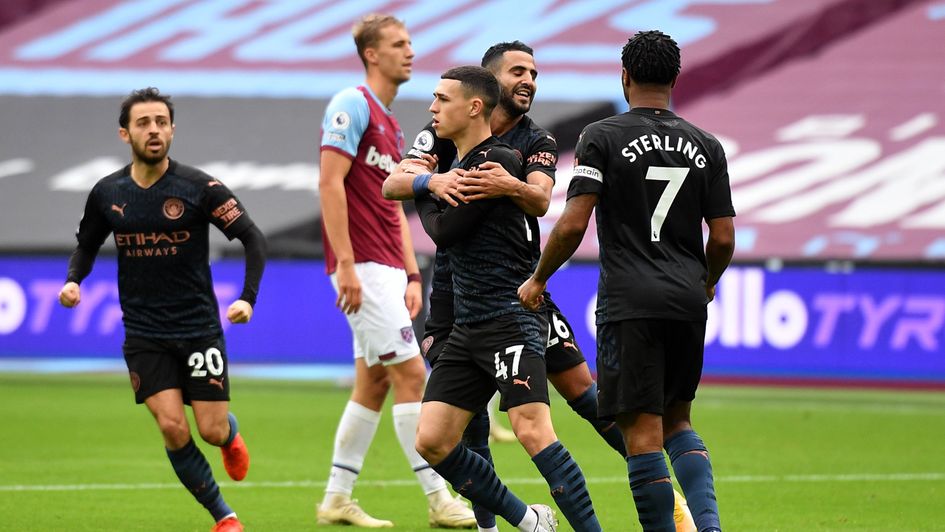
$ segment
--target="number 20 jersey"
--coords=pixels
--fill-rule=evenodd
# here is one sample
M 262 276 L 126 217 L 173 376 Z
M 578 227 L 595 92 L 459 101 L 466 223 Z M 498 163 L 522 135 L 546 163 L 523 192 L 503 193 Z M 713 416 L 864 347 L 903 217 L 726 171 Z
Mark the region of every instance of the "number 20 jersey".
M 598 288 L 597 324 L 632 319 L 705 320 L 706 313 L 705 285 L 707 274 L 702 221 L 720 217 L 734 216 L 725 154 L 719 142 L 712 136 L 665 109 L 634 108 L 627 112 L 587 125 L 578 141 L 568 198 L 590 193 L 599 195 L 596 214 L 601 266 Z

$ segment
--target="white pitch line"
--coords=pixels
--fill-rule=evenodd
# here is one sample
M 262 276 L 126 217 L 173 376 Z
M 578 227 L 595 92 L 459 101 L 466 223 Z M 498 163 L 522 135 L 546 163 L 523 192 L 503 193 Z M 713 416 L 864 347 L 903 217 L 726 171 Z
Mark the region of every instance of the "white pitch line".
M 787 483 L 855 482 L 872 481 L 878 482 L 925 481 L 945 481 L 945 472 L 930 472 L 928 473 L 874 473 L 819 475 L 745 475 L 716 477 L 716 483 Z M 49 485 L 0 485 L 0 492 L 76 491 L 147 490 L 180 489 L 180 483 L 124 483 L 106 484 L 95 484 Z M 326 481 L 301 480 L 303 481 L 249 481 L 237 483 L 229 482 L 220 482 L 221 486 L 228 489 L 237 488 L 325 488 Z M 410 486 L 416 484 L 416 479 L 396 479 L 394 480 L 363 480 L 358 482 L 358 486 L 379 487 Z M 586 479 L 588 484 L 624 484 L 628 482 L 627 476 L 617 477 L 591 477 Z M 541 478 L 514 478 L 503 480 L 507 485 L 527 485 L 544 484 L 545 480 Z

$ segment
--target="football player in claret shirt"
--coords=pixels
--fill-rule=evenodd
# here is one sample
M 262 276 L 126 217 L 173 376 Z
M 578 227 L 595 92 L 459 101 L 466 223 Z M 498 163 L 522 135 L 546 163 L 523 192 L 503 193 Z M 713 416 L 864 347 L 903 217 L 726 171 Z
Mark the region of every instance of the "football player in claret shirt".
M 353 391 L 337 427 L 331 470 L 323 499 L 317 510 L 319 524 L 346 524 L 374 528 L 394 526 L 391 521 L 375 518 L 365 512 L 351 495 L 379 423 L 382 406 L 391 387 L 395 401 L 392 410 L 396 437 L 429 502 L 428 514 L 430 525 L 457 528 L 475 527 L 472 509 L 451 495 L 445 481 L 415 452 L 414 443 L 426 371 L 411 323 L 422 307 L 421 280 L 406 219 L 401 204 L 383 198 L 380 192 L 383 181 L 399 161 L 404 147 L 403 134 L 390 108 L 400 85 L 410 79 L 413 56 L 409 34 L 402 21 L 388 15 L 372 14 L 361 18 L 353 27 L 354 42 L 367 74 L 363 85 L 342 90 L 333 97 L 326 110 L 322 126 L 319 184 L 326 266 L 338 294 L 336 305 L 344 312 L 354 337 L 355 378 Z
M 96 255 L 109 234 L 113 234 L 118 254 L 118 288 L 126 337 L 123 350 L 137 404 L 144 403 L 155 419 L 163 437 L 167 455 L 179 480 L 215 518 L 214 532 L 232 532 L 244 529 L 233 511 L 224 500 L 207 461 L 193 441 L 183 405 L 190 404 L 202 440 L 221 448 L 225 469 L 233 480 L 243 480 L 249 468 L 249 455 L 233 414 L 229 412 L 229 366 L 209 264 L 208 236 L 210 223 L 231 239 L 239 239 L 245 248 L 246 272 L 242 295 L 228 307 L 226 317 L 233 323 L 247 323 L 252 316 L 265 261 L 265 238 L 236 197 L 219 181 L 197 169 L 169 159 L 168 155 L 174 132 L 174 108 L 169 97 L 152 88 L 134 91 L 122 104 L 119 119 L 121 139 L 131 147 L 132 163 L 99 181 L 90 192 L 77 234 L 78 244 L 69 261 L 68 278 L 59 295 L 60 303 L 71 308 L 81 303 L 80 283 L 91 271 Z
M 675 40 L 657 30 L 637 33 L 622 49 L 623 85 L 631 110 L 586 126 L 579 139 L 566 207 L 551 233 L 535 274 L 518 289 L 523 307 L 538 308 L 547 279 L 572 255 L 582 239 L 595 205 L 601 268 L 597 305 L 597 360 L 600 415 L 616 419 L 627 441 L 629 481 L 640 522 L 646 531 L 672 531 L 674 495 L 663 453 L 665 447 L 700 532 L 721 531 L 709 454 L 703 441 L 692 428 L 690 410 L 701 377 L 707 304 L 714 297 L 715 287 L 734 253 L 734 215 L 725 154 L 717 139 L 669 111 L 670 96 L 680 69 L 680 52 Z M 703 245 L 703 221 L 708 227 L 708 241 Z

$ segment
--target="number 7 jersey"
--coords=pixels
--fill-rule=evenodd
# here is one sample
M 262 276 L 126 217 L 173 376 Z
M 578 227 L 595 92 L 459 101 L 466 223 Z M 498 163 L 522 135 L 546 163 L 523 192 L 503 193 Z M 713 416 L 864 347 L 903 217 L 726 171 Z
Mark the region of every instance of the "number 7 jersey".
M 725 154 L 719 142 L 711 135 L 665 109 L 634 108 L 627 112 L 588 125 L 581 134 L 576 150 L 573 173 L 567 199 L 584 194 L 598 194 L 596 216 L 601 266 L 597 312 L 597 324 L 630 319 L 704 320 L 706 316 L 705 282 L 707 274 L 702 221 L 720 217 L 734 216 Z

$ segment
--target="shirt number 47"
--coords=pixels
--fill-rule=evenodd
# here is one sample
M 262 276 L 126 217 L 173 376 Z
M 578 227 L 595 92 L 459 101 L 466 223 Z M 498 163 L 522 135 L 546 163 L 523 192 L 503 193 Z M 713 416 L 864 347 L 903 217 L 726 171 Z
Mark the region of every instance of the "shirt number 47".
M 505 350 L 505 355 L 512 355 L 512 364 L 511 373 L 513 377 L 519 374 L 519 364 L 524 345 L 520 344 L 507 347 Z M 507 381 L 509 377 L 508 371 L 508 367 L 505 361 L 501 359 L 501 350 L 494 353 L 494 358 L 496 373 L 496 378 L 500 378 Z

